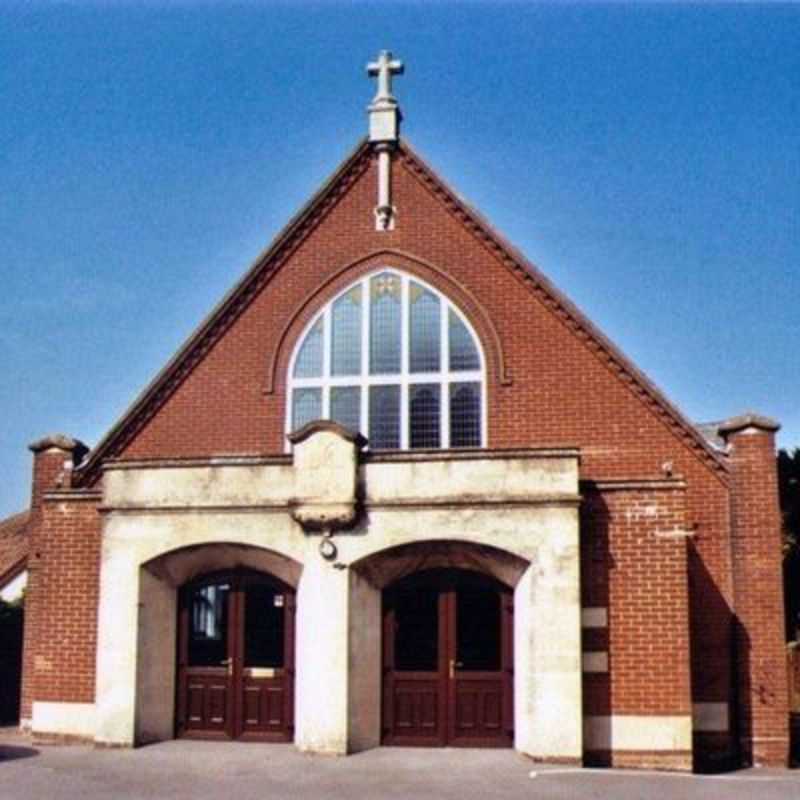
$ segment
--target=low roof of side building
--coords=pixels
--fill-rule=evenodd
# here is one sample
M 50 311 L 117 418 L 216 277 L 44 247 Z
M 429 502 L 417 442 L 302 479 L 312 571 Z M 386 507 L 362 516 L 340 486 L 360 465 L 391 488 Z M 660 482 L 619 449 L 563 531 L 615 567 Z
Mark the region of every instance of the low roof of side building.
M 29 534 L 30 511 L 24 511 L 0 520 L 0 588 L 24 569 L 26 565 L 30 547 Z

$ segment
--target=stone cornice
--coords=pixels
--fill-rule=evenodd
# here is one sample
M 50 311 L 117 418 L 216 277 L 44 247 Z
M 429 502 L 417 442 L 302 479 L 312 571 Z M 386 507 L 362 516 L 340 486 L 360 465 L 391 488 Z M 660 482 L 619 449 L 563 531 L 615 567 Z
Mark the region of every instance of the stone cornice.
M 67 501 L 78 502 L 98 502 L 102 500 L 103 493 L 99 490 L 91 489 L 64 489 L 60 490 L 52 490 L 48 491 L 43 494 L 43 500 L 54 502 L 63 502 Z
M 102 471 L 123 470 L 170 469 L 204 468 L 213 467 L 289 466 L 293 463 L 291 454 L 277 454 L 264 456 L 230 455 L 202 457 L 135 459 L 109 459 L 103 462 Z
M 671 479 L 613 479 L 581 480 L 580 487 L 583 492 L 592 491 L 608 492 L 619 491 L 684 491 L 687 487 L 687 482 L 681 478 Z
M 580 449 L 576 447 L 567 447 L 563 448 L 527 448 L 427 450 L 390 451 L 366 452 L 363 456 L 364 463 L 409 463 L 439 461 L 464 461 L 522 459 L 526 460 L 535 459 L 556 459 L 571 458 L 580 459 Z
M 479 497 L 428 499 L 405 498 L 401 500 L 393 500 L 366 502 L 360 504 L 360 509 L 367 512 L 371 510 L 424 510 L 469 509 L 502 509 L 548 507 L 578 507 L 582 501 L 582 495 L 566 494 L 533 495 L 525 499 L 512 499 L 491 496 Z M 292 517 L 292 502 L 282 503 L 211 505 L 174 505 L 150 506 L 141 504 L 120 506 L 102 505 L 97 508 L 99 512 L 105 514 L 146 515 L 265 514 L 285 514 Z
M 290 515 L 290 504 L 285 503 L 253 503 L 245 505 L 238 504 L 180 505 L 156 505 L 134 504 L 119 506 L 111 504 L 99 505 L 98 510 L 101 514 L 130 515 L 170 515 L 245 514 L 279 514 Z
M 543 459 L 580 458 L 580 449 L 576 447 L 549 448 L 518 448 L 388 451 L 362 451 L 359 458 L 363 464 L 397 463 L 411 463 L 445 461 L 504 460 L 511 458 L 524 460 Z M 134 459 L 110 459 L 103 461 L 102 471 L 125 470 L 206 468 L 210 467 L 291 466 L 294 458 L 289 453 L 261 455 L 223 455 L 202 457 Z

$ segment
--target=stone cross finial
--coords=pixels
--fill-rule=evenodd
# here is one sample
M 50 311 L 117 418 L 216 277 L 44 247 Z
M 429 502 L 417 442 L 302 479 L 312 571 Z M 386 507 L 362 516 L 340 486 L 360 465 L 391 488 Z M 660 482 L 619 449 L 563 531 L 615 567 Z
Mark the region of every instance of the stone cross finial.
M 391 52 L 383 49 L 376 60 L 367 65 L 367 74 L 378 79 L 377 92 L 368 108 L 369 116 L 369 139 L 378 155 L 378 203 L 374 210 L 376 231 L 389 231 L 395 228 L 396 210 L 392 203 L 391 188 L 391 151 L 396 147 L 399 137 L 399 127 L 402 116 L 397 101 L 392 94 L 391 80 L 393 75 L 404 74 L 404 64 L 398 60 L 393 60 Z
M 367 65 L 367 71 L 369 76 L 373 77 L 377 76 L 377 92 L 372 103 L 387 102 L 397 102 L 392 94 L 392 88 L 391 83 L 393 75 L 399 75 L 404 73 L 404 66 L 401 61 L 392 59 L 392 53 L 386 49 L 380 52 L 377 62 L 372 62 Z

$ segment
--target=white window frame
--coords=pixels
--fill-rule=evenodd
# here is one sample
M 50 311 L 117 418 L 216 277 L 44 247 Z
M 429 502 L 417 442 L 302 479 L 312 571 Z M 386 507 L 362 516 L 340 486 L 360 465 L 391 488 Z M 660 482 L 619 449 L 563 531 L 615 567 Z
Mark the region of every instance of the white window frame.
M 301 388 L 321 388 L 322 419 L 330 419 L 330 388 L 335 387 L 360 387 L 360 429 L 367 437 L 369 428 L 369 387 L 381 385 L 400 385 L 400 450 L 410 450 L 409 386 L 423 383 L 438 384 L 440 388 L 440 449 L 450 449 L 450 388 L 453 384 L 480 383 L 481 415 L 480 448 L 488 447 L 488 428 L 486 362 L 480 339 L 466 316 L 447 296 L 417 277 L 388 266 L 370 272 L 348 286 L 329 301 L 306 325 L 297 340 L 288 366 L 285 417 L 285 431 L 287 435 L 292 432 L 293 390 Z M 371 279 L 387 272 L 401 281 L 401 367 L 398 373 L 369 375 L 370 337 Z M 433 372 L 410 372 L 410 287 L 412 282 L 435 295 L 440 303 L 440 370 Z M 359 375 L 331 376 L 331 312 L 335 301 L 361 285 L 361 368 Z M 463 323 L 471 336 L 478 353 L 480 368 L 476 370 L 449 371 L 449 314 L 451 310 Z M 322 347 L 322 376 L 313 378 L 293 377 L 297 359 L 307 336 L 321 318 L 323 322 Z M 291 449 L 287 441 L 286 450 Z

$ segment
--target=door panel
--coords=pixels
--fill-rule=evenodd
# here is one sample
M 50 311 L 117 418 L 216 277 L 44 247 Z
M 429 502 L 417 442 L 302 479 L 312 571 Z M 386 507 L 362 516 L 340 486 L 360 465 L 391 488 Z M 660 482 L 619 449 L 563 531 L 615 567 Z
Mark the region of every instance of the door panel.
M 504 711 L 509 708 L 512 689 L 512 666 L 511 641 L 513 633 L 512 600 L 509 590 L 470 577 L 465 577 L 457 583 L 452 596 L 452 617 L 455 633 L 452 649 L 454 656 L 451 687 L 452 710 L 450 731 L 450 744 L 468 746 L 506 746 L 511 744 L 512 717 Z
M 438 677 L 434 681 L 424 677 L 400 679 L 394 680 L 392 703 L 394 710 L 393 736 L 398 744 L 404 739 L 414 739 L 418 744 L 440 745 L 444 728 L 440 710 L 442 697 Z
M 446 663 L 446 626 L 442 624 L 446 616 L 445 607 L 446 598 L 435 584 L 411 581 L 406 585 L 400 585 L 386 597 L 384 620 L 384 741 L 388 744 L 409 744 L 425 746 L 436 746 L 444 743 L 446 735 L 446 685 L 442 679 L 442 671 Z
M 289 726 L 286 713 L 287 700 L 283 677 L 272 679 L 255 679 L 244 677 L 242 689 L 242 736 L 248 738 L 260 738 L 286 741 L 286 731 Z
M 209 672 L 205 674 L 193 674 L 186 679 L 186 730 L 226 733 L 229 718 L 229 688 L 224 672 L 220 675 Z
M 513 737 L 512 664 L 513 601 L 510 590 L 495 581 L 471 572 L 456 570 L 430 570 L 402 580 L 384 593 L 384 650 L 383 743 L 403 745 L 510 746 Z
M 180 606 L 177 720 L 176 725 L 178 735 L 197 737 L 262 739 L 273 741 L 291 741 L 293 732 L 294 634 L 294 594 L 288 587 L 266 575 L 241 570 L 210 577 L 182 589 Z
M 180 606 L 180 628 L 179 699 L 178 708 L 183 732 L 192 735 L 224 737 L 231 735 L 233 704 L 232 681 L 229 655 L 232 643 L 231 617 L 232 611 L 230 582 L 226 578 L 187 588 L 182 594 Z
M 242 703 L 241 738 L 286 741 L 290 727 L 288 706 L 291 700 L 287 687 L 293 663 L 293 639 L 289 618 L 293 611 L 293 596 L 283 587 L 251 578 L 240 582 L 241 607 L 243 615 L 241 657 L 242 670 L 241 683 Z
M 503 727 L 503 697 L 504 689 L 502 679 L 482 679 L 478 677 L 456 678 L 453 727 L 453 743 L 460 743 L 473 746 L 481 740 L 505 739 Z

